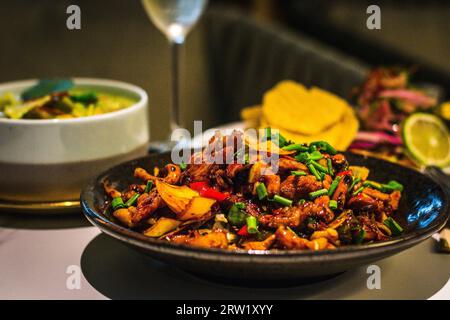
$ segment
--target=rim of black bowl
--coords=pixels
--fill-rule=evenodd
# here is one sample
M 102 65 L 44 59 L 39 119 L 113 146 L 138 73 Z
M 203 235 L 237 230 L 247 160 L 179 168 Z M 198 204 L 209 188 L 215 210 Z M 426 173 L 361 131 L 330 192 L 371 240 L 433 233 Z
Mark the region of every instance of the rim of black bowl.
M 418 174 L 436 185 L 444 202 L 437 218 L 432 224 L 424 228 L 398 236 L 386 241 L 381 241 L 368 244 L 342 246 L 332 250 L 328 249 L 319 251 L 301 250 L 233 250 L 197 247 L 169 242 L 151 238 L 113 222 L 89 205 L 89 194 L 93 194 L 97 182 L 106 176 L 117 167 L 126 166 L 150 157 L 149 155 L 125 162 L 109 169 L 92 179 L 82 190 L 80 198 L 82 211 L 91 223 L 105 233 L 124 242 L 135 245 L 141 248 L 161 253 L 168 253 L 185 257 L 197 258 L 201 255 L 202 259 L 209 258 L 215 260 L 235 258 L 241 258 L 254 260 L 263 259 L 270 259 L 274 262 L 278 259 L 286 262 L 286 259 L 298 261 L 298 259 L 313 260 L 321 260 L 325 257 L 329 260 L 337 260 L 354 256 L 372 256 L 378 253 L 397 251 L 408 248 L 430 237 L 445 226 L 449 218 L 450 213 L 448 200 L 444 191 L 440 185 L 420 172 L 400 165 L 377 158 L 346 152 L 354 157 L 379 161 L 408 171 L 412 174 Z M 93 203 L 95 199 L 90 199 Z

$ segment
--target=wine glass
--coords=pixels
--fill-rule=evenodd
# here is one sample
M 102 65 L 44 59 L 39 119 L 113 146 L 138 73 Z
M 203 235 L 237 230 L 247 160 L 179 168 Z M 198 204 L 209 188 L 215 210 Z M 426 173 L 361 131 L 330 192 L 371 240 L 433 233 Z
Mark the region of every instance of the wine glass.
M 198 20 L 202 14 L 207 4 L 207 0 L 142 0 L 142 3 L 148 15 L 157 28 L 164 33 L 168 40 L 171 48 L 171 104 L 170 127 L 172 131 L 181 127 L 180 119 L 179 100 L 179 52 L 180 48 L 183 44 L 188 33 Z

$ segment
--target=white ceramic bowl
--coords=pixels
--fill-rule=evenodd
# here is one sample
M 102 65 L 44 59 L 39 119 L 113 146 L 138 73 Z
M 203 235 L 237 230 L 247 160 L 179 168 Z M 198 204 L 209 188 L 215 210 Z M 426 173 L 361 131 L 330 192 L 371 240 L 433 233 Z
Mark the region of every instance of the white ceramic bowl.
M 136 99 L 138 102 L 128 108 L 105 114 L 72 119 L 30 120 L 16 120 L 0 118 L 0 199 L 12 201 L 31 201 L 35 202 L 60 201 L 78 199 L 81 188 L 92 176 L 116 164 L 145 154 L 149 139 L 148 118 L 147 113 L 148 97 L 144 90 L 136 86 L 118 81 L 98 79 L 74 78 L 75 86 L 85 88 L 123 95 Z M 7 91 L 18 95 L 26 89 L 35 84 L 37 79 L 0 84 L 0 96 Z

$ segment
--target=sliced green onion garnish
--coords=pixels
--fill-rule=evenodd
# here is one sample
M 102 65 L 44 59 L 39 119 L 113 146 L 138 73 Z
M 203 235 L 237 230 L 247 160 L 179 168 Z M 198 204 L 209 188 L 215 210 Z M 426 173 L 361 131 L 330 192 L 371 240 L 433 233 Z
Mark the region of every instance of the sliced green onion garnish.
M 114 211 L 122 208 L 126 208 L 126 206 L 123 201 L 121 197 L 117 197 L 112 200 L 111 204 Z
M 304 152 L 297 154 L 295 157 L 296 160 L 303 163 L 308 163 L 310 161 L 310 157 L 308 152 Z
M 301 144 L 292 144 L 282 147 L 283 150 L 288 151 L 296 151 L 305 152 L 309 150 L 309 148 L 308 147 Z
M 247 227 L 247 231 L 249 234 L 253 234 L 258 233 L 258 223 L 257 219 L 253 216 L 248 216 L 246 220 Z
M 246 216 L 245 208 L 246 207 L 244 203 L 239 202 L 234 204 L 233 204 L 228 213 L 227 219 L 232 225 L 240 227 L 245 223 Z
M 392 218 L 390 217 L 386 219 L 383 222 L 391 231 L 393 235 L 398 235 L 402 233 L 403 232 L 403 228 Z
M 329 208 L 333 210 L 336 210 L 338 207 L 337 201 L 335 200 L 330 200 L 329 203 Z
M 135 194 L 124 204 L 128 207 L 133 206 L 139 197 L 141 195 L 137 193 Z
M 381 191 L 382 187 L 381 184 L 371 181 L 365 181 L 363 184 L 364 187 L 370 187 Z
M 184 164 L 184 161 L 182 161 L 179 166 L 182 171 L 184 171 L 185 170 L 187 166 L 185 162 Z
M 354 178 L 351 185 L 349 189 L 348 189 L 350 193 L 352 191 L 355 185 L 361 181 L 362 180 L 358 177 L 359 178 Z
M 291 206 L 293 201 L 291 200 L 278 195 L 275 195 L 273 199 L 272 200 L 285 206 Z
M 387 192 L 389 193 L 395 191 L 403 191 L 403 185 L 399 183 L 398 182 L 393 180 L 394 181 L 391 181 L 387 184 L 382 184 L 381 187 L 381 191 L 383 192 Z
M 332 161 L 329 157 L 327 160 L 328 174 L 332 176 L 334 175 L 334 172 L 332 164 Z
M 321 181 L 322 179 L 321 175 L 317 172 L 316 168 L 311 164 L 308 164 L 307 166 L 311 173 L 315 176 L 318 181 Z
M 323 155 L 318 151 L 314 151 L 309 155 L 311 160 L 315 160 L 315 161 L 319 160 L 323 158 Z
M 366 231 L 364 229 L 360 229 L 360 230 L 357 235 L 354 239 L 355 244 L 361 244 L 363 242 L 366 235 Z
M 298 176 L 306 176 L 307 174 L 306 172 L 302 171 L 291 171 L 291 175 Z
M 355 196 L 362 192 L 362 190 L 365 188 L 363 186 L 359 188 L 354 192 L 353 191 L 353 196 Z
M 298 205 L 302 205 L 307 202 L 306 201 L 305 199 L 301 199 L 298 201 Z
M 280 133 L 277 134 L 278 138 L 278 144 L 279 142 L 278 147 L 280 148 L 284 147 L 287 143 L 288 142 L 286 138 Z
M 328 143 L 329 142 L 323 141 L 317 141 L 311 143 L 310 146 L 313 146 L 317 148 L 320 148 L 320 150 L 329 154 L 334 155 L 337 153 L 337 150 Z
M 153 185 L 153 181 L 151 180 L 150 179 L 147 183 L 146 187 L 144 191 L 144 193 L 148 193 L 151 189 Z
M 266 187 L 264 183 L 259 182 L 256 186 L 256 190 L 259 200 L 263 200 L 263 199 L 267 198 L 268 194 Z
M 340 176 L 339 176 L 335 178 L 330 186 L 329 193 L 327 194 L 331 197 L 334 193 L 342 177 Z
M 316 162 L 317 161 L 312 160 L 311 163 L 315 168 L 321 172 L 326 173 L 328 173 L 328 169 Z
M 312 192 L 310 192 L 309 195 L 311 199 L 314 199 L 321 196 L 326 195 L 328 194 L 328 190 L 325 188 Z

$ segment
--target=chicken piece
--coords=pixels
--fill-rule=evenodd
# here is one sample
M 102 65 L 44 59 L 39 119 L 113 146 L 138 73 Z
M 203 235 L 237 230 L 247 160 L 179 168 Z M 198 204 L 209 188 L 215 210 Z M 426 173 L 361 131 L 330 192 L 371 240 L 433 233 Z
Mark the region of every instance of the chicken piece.
M 347 160 L 343 154 L 337 154 L 331 157 L 332 161 L 333 168 L 335 169 L 336 173 L 338 173 L 347 170 L 347 169 L 349 165 Z
M 242 247 L 247 250 L 267 250 L 271 247 L 274 242 L 276 238 L 275 234 L 273 234 L 263 241 L 252 241 L 246 242 L 242 244 Z
M 342 208 L 346 202 L 347 195 L 349 187 L 350 187 L 352 178 L 348 175 L 344 175 L 339 182 L 339 183 L 335 191 L 332 196 L 332 200 L 333 200 L 337 201 L 339 208 Z
M 309 197 L 309 193 L 315 191 L 322 189 L 322 182 L 317 181 L 315 177 L 311 175 L 303 176 L 289 176 L 281 183 L 280 190 L 281 195 L 284 197 L 295 200 L 302 199 L 306 199 Z
M 171 241 L 175 243 L 187 244 L 188 245 L 206 248 L 219 248 L 224 249 L 228 247 L 228 242 L 225 231 L 219 230 L 215 230 L 215 231 L 202 235 L 197 232 L 194 233 L 194 236 L 187 235 L 183 235 L 172 237 Z
M 278 162 L 279 170 L 284 171 L 302 171 L 307 172 L 307 168 L 305 165 L 290 157 L 281 157 Z
M 364 188 L 362 192 L 367 195 L 368 195 L 373 198 L 376 199 L 383 201 L 388 201 L 389 199 L 389 195 L 382 192 L 378 190 L 370 188 Z
M 169 164 L 165 166 L 165 171 L 166 169 L 167 173 L 163 180 L 167 183 L 172 184 L 177 184 L 180 178 L 181 174 L 181 170 L 179 166 L 174 164 Z
M 234 164 L 229 164 L 226 169 L 226 174 L 228 178 L 233 179 L 240 173 L 246 170 L 247 168 L 248 167 L 243 164 L 233 163 Z
M 372 212 L 378 209 L 379 208 L 379 204 L 376 200 L 369 196 L 363 193 L 359 193 L 358 195 L 351 198 L 349 200 L 347 204 L 348 207 L 356 211 L 363 211 Z
M 273 174 L 271 175 L 267 175 L 263 176 L 263 177 L 267 191 L 269 196 L 272 197 L 275 195 L 280 193 L 280 176 Z
M 103 187 L 106 193 L 113 199 L 119 197 L 121 197 L 121 192 L 120 192 L 113 187 L 107 182 L 104 182 L 103 185 Z
M 399 191 L 395 191 L 390 194 L 388 203 L 392 210 L 394 211 L 398 209 L 399 203 L 401 196 L 401 192 Z
M 131 221 L 132 219 L 133 224 L 136 224 L 147 218 L 154 212 L 158 209 L 164 207 L 165 203 L 161 197 L 155 189 L 149 193 L 145 193 L 140 196 L 137 200 L 137 205 L 135 209 L 132 214 Z
M 304 221 L 308 214 L 303 208 L 303 206 L 295 206 L 293 207 L 286 207 L 279 209 L 274 212 L 276 214 L 268 215 L 264 215 L 259 218 L 259 222 L 263 225 L 267 226 L 271 228 L 276 228 L 282 226 L 288 226 L 293 228 L 297 227 Z
M 281 226 L 276 230 L 275 234 L 277 243 L 281 245 L 284 248 L 289 250 L 290 249 L 304 249 L 308 247 L 308 240 L 300 237 L 291 230 L 283 226 Z

